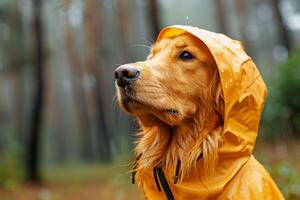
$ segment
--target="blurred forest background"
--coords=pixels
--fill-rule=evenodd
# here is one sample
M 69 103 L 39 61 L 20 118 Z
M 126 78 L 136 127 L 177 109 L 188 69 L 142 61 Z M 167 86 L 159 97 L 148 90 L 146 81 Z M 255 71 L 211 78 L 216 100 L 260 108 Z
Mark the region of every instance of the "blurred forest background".
M 143 199 L 134 186 L 130 186 L 129 171 L 134 138 L 134 132 L 137 128 L 134 119 L 122 113 L 113 99 L 115 94 L 113 72 L 118 65 L 144 59 L 149 51 L 148 47 L 153 41 L 161 28 L 168 25 L 179 24 L 191 25 L 226 34 L 243 42 L 247 51 L 257 64 L 269 88 L 269 94 L 262 118 L 260 133 L 255 152 L 256 157 L 263 163 L 274 178 L 287 199 L 300 199 L 300 50 L 300 9 L 300 0 L 188 0 L 182 1 L 166 0 L 0 0 L 0 200 L 50 200 Z

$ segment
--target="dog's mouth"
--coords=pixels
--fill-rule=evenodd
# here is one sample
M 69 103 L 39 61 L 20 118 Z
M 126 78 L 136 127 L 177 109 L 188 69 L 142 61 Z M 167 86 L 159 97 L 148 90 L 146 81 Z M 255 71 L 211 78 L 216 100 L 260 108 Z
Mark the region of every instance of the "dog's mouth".
M 123 88 L 117 87 L 118 92 L 116 93 L 118 94 L 119 102 L 125 111 L 132 114 L 147 113 L 155 113 L 166 114 L 171 116 L 175 116 L 179 113 L 177 109 L 171 108 L 165 108 L 155 105 L 149 101 L 142 100 L 139 98 L 137 93 L 132 86 L 128 86 Z
M 118 98 L 122 108 L 127 112 L 133 114 L 140 110 L 144 107 L 146 107 L 146 103 L 141 100 L 137 97 L 136 92 L 132 86 L 125 86 L 124 88 L 120 87 L 117 86 L 117 92 Z

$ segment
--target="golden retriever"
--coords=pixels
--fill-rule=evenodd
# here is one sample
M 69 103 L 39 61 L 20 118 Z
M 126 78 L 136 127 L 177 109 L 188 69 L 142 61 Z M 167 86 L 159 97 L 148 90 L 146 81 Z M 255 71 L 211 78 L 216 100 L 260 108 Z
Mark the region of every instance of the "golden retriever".
M 179 199 L 284 199 L 273 180 L 268 173 L 253 156 L 252 152 L 256 139 L 260 116 L 267 93 L 267 89 L 260 74 L 251 58 L 245 53 L 241 43 L 226 36 L 194 27 L 177 25 L 163 29 L 145 61 L 122 65 L 115 70 L 116 88 L 120 106 L 127 112 L 136 116 L 141 128 L 135 149 L 136 157 L 132 173 L 134 182 L 136 176 L 138 185 L 144 193 L 146 199 L 161 199 L 165 197 L 169 200 Z

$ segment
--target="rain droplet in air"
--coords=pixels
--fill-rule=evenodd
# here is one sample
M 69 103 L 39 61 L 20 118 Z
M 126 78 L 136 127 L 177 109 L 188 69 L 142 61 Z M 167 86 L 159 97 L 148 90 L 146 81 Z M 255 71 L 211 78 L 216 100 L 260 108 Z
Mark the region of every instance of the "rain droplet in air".
M 185 20 L 186 18 L 186 24 L 189 24 L 189 16 L 186 16 Z

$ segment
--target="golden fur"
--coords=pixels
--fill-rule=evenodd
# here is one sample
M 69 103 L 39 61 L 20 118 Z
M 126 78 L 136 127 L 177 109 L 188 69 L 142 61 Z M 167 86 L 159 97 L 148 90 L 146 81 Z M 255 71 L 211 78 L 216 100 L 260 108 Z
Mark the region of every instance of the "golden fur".
M 180 172 L 179 176 L 181 180 L 193 169 L 197 169 L 202 174 L 207 174 L 212 173 L 218 159 L 218 147 L 221 141 L 221 137 L 223 122 L 224 103 L 218 71 L 213 58 L 206 46 L 200 41 L 193 36 L 188 34 L 184 34 L 171 38 L 166 38 L 153 46 L 146 61 L 129 64 L 141 70 L 140 77 L 126 90 L 117 87 L 117 92 L 120 105 L 124 110 L 136 116 L 141 128 L 135 151 L 137 155 L 142 155 L 138 161 L 136 170 L 138 178 L 143 176 L 143 171 L 155 167 L 170 168 L 175 170 L 176 164 L 179 160 L 181 161 Z M 183 51 L 187 51 L 191 53 L 194 58 L 190 60 L 182 60 L 178 57 Z

